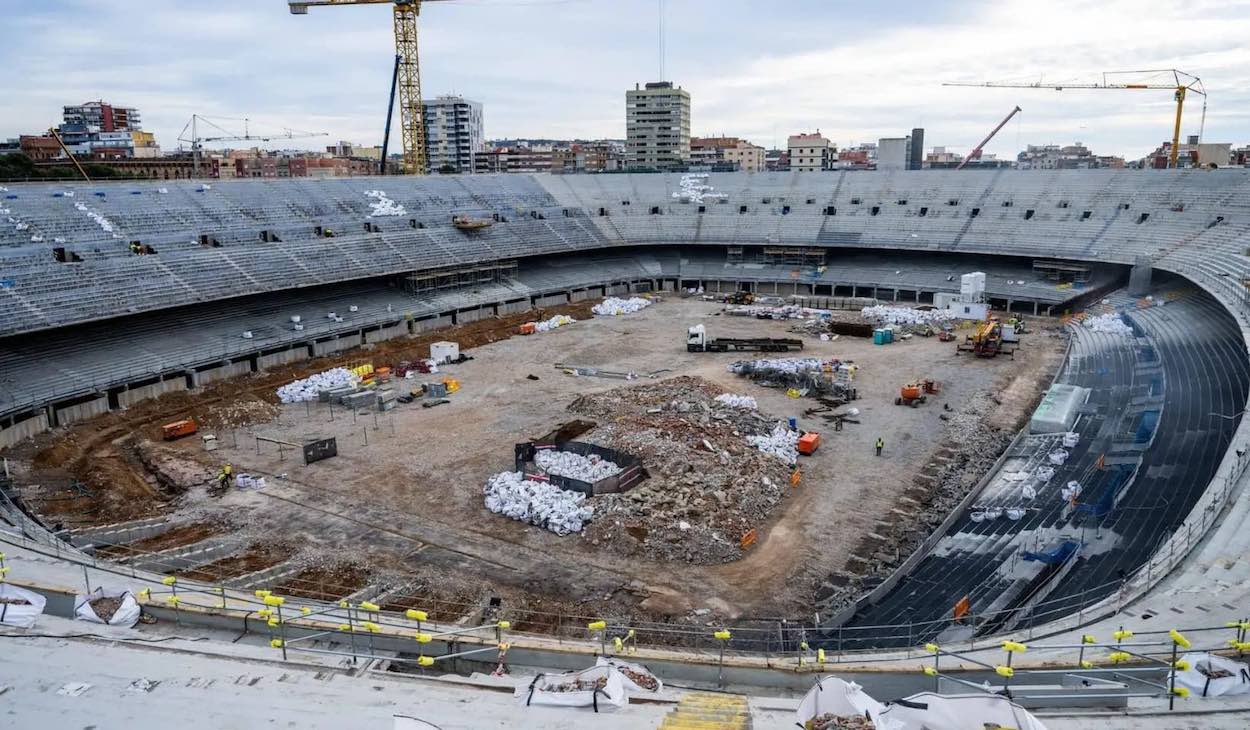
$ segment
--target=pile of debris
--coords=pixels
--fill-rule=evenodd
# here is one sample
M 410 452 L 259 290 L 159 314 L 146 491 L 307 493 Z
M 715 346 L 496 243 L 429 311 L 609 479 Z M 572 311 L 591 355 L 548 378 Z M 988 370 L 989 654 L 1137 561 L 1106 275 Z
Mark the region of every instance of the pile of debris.
M 548 474 L 567 477 L 590 483 L 594 483 L 620 473 L 623 469 L 614 462 L 602 459 L 596 454 L 586 456 L 572 452 L 549 449 L 538 449 L 534 455 L 535 464 Z
M 595 544 L 621 555 L 635 555 L 700 564 L 720 563 L 738 559 L 743 555 L 742 538 L 763 521 L 787 493 L 791 468 L 784 459 L 760 450 L 748 442 L 751 437 L 773 437 L 779 421 L 755 409 L 736 406 L 717 398 L 725 392 L 710 382 L 698 377 L 682 377 L 578 397 L 569 407 L 572 412 L 608 421 L 585 436 L 587 440 L 637 456 L 646 465 L 650 478 L 630 492 L 593 497 L 595 519 L 583 534 Z
M 606 316 L 616 316 L 638 312 L 652 304 L 652 300 L 640 297 L 634 297 L 627 299 L 622 299 L 614 297 L 609 297 L 592 307 L 592 311 L 595 315 Z
M 781 358 L 737 361 L 727 366 L 728 370 L 740 376 L 748 378 L 761 387 L 780 388 L 795 392 L 800 397 L 809 395 L 838 401 L 847 402 L 857 399 L 857 391 L 852 382 L 858 367 L 852 361 L 830 360 L 821 360 L 817 358 Z
M 860 313 L 866 318 L 881 324 L 911 326 L 940 326 L 953 320 L 954 316 L 946 309 L 920 309 L 905 307 L 878 305 L 864 308 Z

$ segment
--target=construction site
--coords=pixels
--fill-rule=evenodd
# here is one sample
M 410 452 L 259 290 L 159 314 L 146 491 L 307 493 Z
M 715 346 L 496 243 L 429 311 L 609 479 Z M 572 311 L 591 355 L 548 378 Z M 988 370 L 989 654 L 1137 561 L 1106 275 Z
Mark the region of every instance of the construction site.
M 1012 161 L 991 154 L 1020 105 L 993 126 L 960 118 L 980 141 L 965 155 L 923 149 L 925 130 L 840 149 L 816 129 L 770 151 L 735 137 L 691 138 L 691 92 L 666 79 L 625 89 L 625 139 L 487 146 L 480 102 L 422 92 L 417 32 L 425 0 L 293 0 L 284 7 L 312 35 L 333 6 L 383 5 L 394 44 L 380 145 L 358 156 L 349 141 L 300 155 L 212 149 L 329 136 L 194 112 L 166 160 L 134 109 L 97 101 L 64 108 L 65 124 L 9 143 L 28 159 L 0 166 L 36 176 L 0 188 L 0 628 L 0 693 L 14 727 L 214 727 L 573 728 L 691 730 L 1039 730 L 1245 728 L 1250 694 L 1250 349 L 1250 175 L 1227 144 L 1206 142 L 1207 87 L 1182 70 L 1110 71 L 1078 83 L 952 80 L 943 86 L 1031 91 L 1164 92 L 1171 139 L 1141 161 L 1031 144 Z M 327 74 L 316 90 L 319 110 L 349 81 Z M 658 3 L 659 71 L 665 77 L 665 2 Z

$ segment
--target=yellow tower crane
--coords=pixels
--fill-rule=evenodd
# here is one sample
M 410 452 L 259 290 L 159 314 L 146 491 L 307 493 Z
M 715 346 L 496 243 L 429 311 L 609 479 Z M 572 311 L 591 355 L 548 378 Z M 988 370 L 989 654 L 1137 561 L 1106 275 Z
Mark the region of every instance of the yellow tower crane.
M 1200 127 L 1199 138 L 1205 125 L 1206 101 L 1206 92 L 1201 80 L 1196 76 L 1174 69 L 1103 72 L 1101 83 L 1056 84 L 1039 82 L 1031 83 L 1000 83 L 994 82 L 972 83 L 944 83 L 945 86 L 992 88 L 1019 88 L 1046 89 L 1060 91 L 1067 89 L 1124 90 L 1166 89 L 1173 91 L 1176 108 L 1169 162 L 1169 167 L 1177 168 L 1183 108 L 1187 94 L 1192 93 L 1203 96 L 1202 122 Z M 1124 75 L 1143 76 L 1165 75 L 1170 77 L 1170 81 L 1161 83 L 1116 83 L 1111 77 Z
M 406 174 L 420 175 L 425 173 L 427 155 L 420 80 L 417 25 L 421 4 L 435 0 L 290 0 L 288 4 L 291 14 L 307 14 L 310 7 L 384 4 L 393 6 L 393 18 L 396 54 L 395 88 L 399 92 L 404 168 Z

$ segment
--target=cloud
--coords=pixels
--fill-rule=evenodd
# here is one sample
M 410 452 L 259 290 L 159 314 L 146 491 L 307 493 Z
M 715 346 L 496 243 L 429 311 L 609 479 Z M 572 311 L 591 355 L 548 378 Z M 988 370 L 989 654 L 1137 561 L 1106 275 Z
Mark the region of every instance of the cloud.
M 1058 0 L 1054 2 L 904 2 L 846 6 L 819 0 L 760 3 L 753 0 L 669 0 L 666 18 L 666 74 L 692 93 L 694 133 L 728 133 L 769 145 L 791 133 L 818 128 L 842 145 L 926 128 L 926 144 L 966 149 L 978 142 L 1016 103 L 1025 110 L 987 149 L 1007 157 L 1028 143 L 1085 141 L 1097 152 L 1140 156 L 1170 135 L 1173 106 L 1168 91 L 1062 91 L 948 88 L 942 81 L 1026 80 L 1093 81 L 1102 70 L 1176 67 L 1202 75 L 1210 93 L 1205 139 L 1243 144 L 1250 141 L 1250 47 L 1244 43 L 1250 4 L 1209 0 Z M 393 50 L 387 7 L 313 8 L 307 16 L 290 16 L 283 0 L 222 0 L 210 4 L 152 0 L 139 9 L 107 0 L 9 1 L 0 58 L 8 81 L 0 138 L 41 130 L 57 120 L 62 105 L 97 97 L 140 108 L 146 127 L 169 149 L 191 114 L 251 118 L 259 124 L 329 132 L 332 138 L 375 144 L 381 135 Z M 656 0 L 463 0 L 425 4 L 421 20 L 423 88 L 427 96 L 455 91 L 484 103 L 488 137 L 623 137 L 624 91 L 659 74 Z M 1201 98 L 1186 103 L 1185 132 L 1196 133 L 1201 120 Z M 321 147 L 325 138 L 288 142 L 286 146 Z

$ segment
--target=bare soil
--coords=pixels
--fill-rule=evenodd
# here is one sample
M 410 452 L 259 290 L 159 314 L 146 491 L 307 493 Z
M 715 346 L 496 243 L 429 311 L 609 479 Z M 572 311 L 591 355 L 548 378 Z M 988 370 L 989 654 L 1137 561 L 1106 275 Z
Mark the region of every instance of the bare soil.
M 223 533 L 226 529 L 224 525 L 217 523 L 199 523 L 174 527 L 158 535 L 123 545 L 107 546 L 99 549 L 98 554 L 103 557 L 115 559 L 143 553 L 153 553 L 177 547 L 192 545 L 215 535 Z
M 971 472 L 998 453 L 961 454 L 969 439 L 945 417 L 979 403 L 980 423 L 995 436 L 1011 432 L 1026 418 L 1059 363 L 1064 343 L 1058 323 L 1037 319 L 1015 359 L 982 360 L 954 354 L 954 344 L 923 337 L 882 347 L 847 335 L 829 343 L 806 337 L 805 355 L 859 363 L 859 420 L 838 433 L 824 420 L 802 414 L 816 403 L 757 386 L 726 371 L 726 364 L 750 355 L 687 353 L 684 344 L 685 327 L 702 322 L 717 337 L 793 337 L 786 322 L 719 316 L 719 305 L 673 298 L 634 315 L 600 318 L 529 337 L 514 336 L 520 323 L 564 313 L 586 321 L 594 301 L 491 319 L 212 385 L 201 392 L 173 394 L 57 432 L 13 452 L 27 496 L 37 496 L 68 475 L 80 478 L 91 492 L 86 498 L 46 503 L 44 511 L 74 527 L 158 514 L 196 515 L 225 510 L 240 526 L 296 544 L 311 567 L 275 591 L 335 600 L 367 585 L 373 575 L 409 576 L 418 588 L 388 604 L 461 615 L 495 595 L 514 619 L 536 629 L 551 626 L 555 614 L 711 621 L 727 618 L 806 615 L 830 577 L 857 575 L 886 564 L 889 555 L 878 555 L 878 566 L 856 566 L 851 559 L 885 523 L 918 537 L 927 533 L 930 505 L 922 479 L 944 460 L 959 459 Z M 798 418 L 801 427 L 822 432 L 822 448 L 801 462 L 803 477 L 757 525 L 758 540 L 739 560 L 711 566 L 623 555 L 582 536 L 561 537 L 485 511 L 480 490 L 489 475 L 512 468 L 513 444 L 550 434 L 577 418 L 568 408 L 579 398 L 620 388 L 622 381 L 568 376 L 552 366 L 557 362 L 671 378 L 690 374 L 728 391 L 754 395 L 765 413 Z M 386 414 L 331 410 L 324 404 L 274 406 L 277 386 L 330 367 L 367 361 L 380 365 L 427 356 L 431 341 L 455 340 L 476 359 L 444 369 L 464 385 L 447 405 L 425 410 L 417 402 Z M 179 492 L 148 471 L 153 459 L 186 463 L 188 475 L 230 461 L 239 472 L 267 475 L 267 489 L 210 497 L 201 487 Z M 253 434 L 291 440 L 334 436 L 340 456 L 307 467 L 289 453 L 258 446 Z M 160 425 L 187 416 L 218 429 L 221 450 L 205 454 L 197 438 L 160 443 Z M 249 550 L 185 575 L 232 577 L 268 567 L 288 558 Z M 894 406 L 900 384 L 923 376 L 941 381 L 943 393 L 917 409 Z M 341 565 L 343 555 L 364 555 L 367 565 Z M 882 457 L 875 456 L 872 443 L 879 437 L 887 443 Z M 612 413 L 590 419 L 609 425 Z M 580 438 L 594 441 L 595 428 Z

